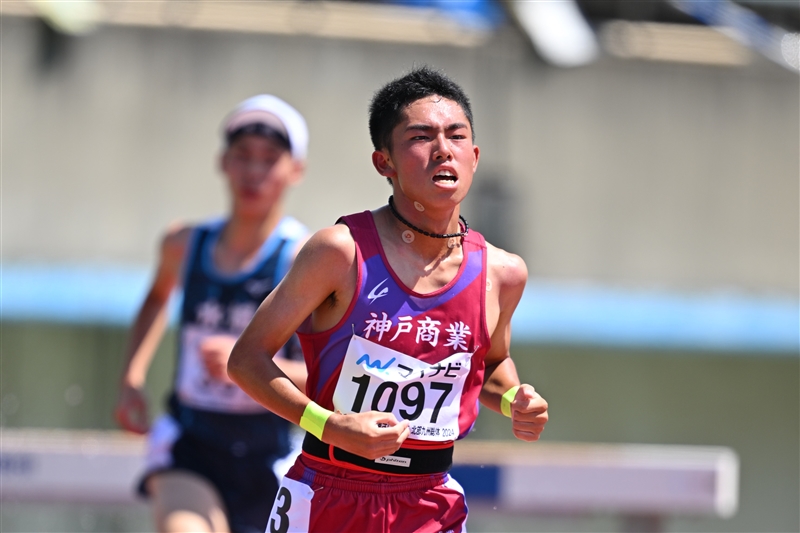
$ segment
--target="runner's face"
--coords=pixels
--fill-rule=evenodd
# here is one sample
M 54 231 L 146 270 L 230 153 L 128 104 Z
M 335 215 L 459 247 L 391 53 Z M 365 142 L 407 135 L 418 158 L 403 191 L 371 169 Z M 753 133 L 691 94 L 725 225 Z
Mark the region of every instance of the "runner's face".
M 223 172 L 227 177 L 232 196 L 233 208 L 238 214 L 246 216 L 265 216 L 280 199 L 286 187 L 298 181 L 302 171 L 302 164 L 292 159 L 290 152 L 275 140 L 258 135 L 244 134 L 236 139 L 223 154 L 221 164 Z
M 413 200 L 417 200 L 431 207 L 440 203 L 452 205 L 462 201 L 470 188 L 479 157 L 479 148 L 472 143 L 472 131 L 468 120 L 461 106 L 454 101 L 435 95 L 418 100 L 407 107 L 401 121 L 393 130 L 391 151 L 385 149 L 381 152 L 387 159 L 387 173 L 383 174 L 393 179 L 396 196 L 402 194 Z

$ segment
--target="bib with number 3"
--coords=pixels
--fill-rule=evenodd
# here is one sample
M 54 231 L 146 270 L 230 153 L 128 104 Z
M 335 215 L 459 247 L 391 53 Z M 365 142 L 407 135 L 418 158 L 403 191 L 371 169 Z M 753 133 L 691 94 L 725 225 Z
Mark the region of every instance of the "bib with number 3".
M 311 487 L 303 483 L 284 477 L 272 508 L 268 522 L 266 533 L 308 533 L 310 520 L 311 504 L 314 492 Z
M 398 420 L 409 420 L 410 437 L 418 440 L 437 441 L 455 440 L 459 433 L 458 422 L 461 398 L 464 382 L 469 372 L 472 353 L 456 353 L 437 363 L 430 364 L 354 335 L 350 341 L 333 397 L 334 408 L 346 414 L 373 411 L 391 412 Z

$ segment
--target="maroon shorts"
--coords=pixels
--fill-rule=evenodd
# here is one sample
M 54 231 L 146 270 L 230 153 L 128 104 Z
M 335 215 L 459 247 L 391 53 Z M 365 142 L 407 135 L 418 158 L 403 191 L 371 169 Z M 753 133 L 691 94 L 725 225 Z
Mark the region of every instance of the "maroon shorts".
M 371 473 L 335 466 L 302 454 L 281 483 L 267 526 L 267 533 L 301 532 L 306 533 L 357 532 L 370 533 L 461 533 L 466 531 L 467 507 L 462 487 L 447 474 L 403 476 Z

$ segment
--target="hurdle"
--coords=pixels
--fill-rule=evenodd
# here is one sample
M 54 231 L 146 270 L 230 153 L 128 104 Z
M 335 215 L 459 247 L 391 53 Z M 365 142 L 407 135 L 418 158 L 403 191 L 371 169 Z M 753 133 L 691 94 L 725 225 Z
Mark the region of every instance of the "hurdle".
M 456 444 L 452 474 L 464 488 L 471 507 L 477 505 L 514 513 L 575 516 L 597 513 L 621 516 L 622 530 L 628 532 L 655 533 L 663 530 L 664 520 L 670 516 L 683 515 L 729 517 L 734 515 L 738 507 L 739 481 L 739 458 L 733 450 L 726 447 L 626 444 L 537 443 L 472 441 Z
M 452 475 L 464 488 L 471 508 L 488 506 L 499 511 L 527 515 L 569 515 L 599 513 L 621 516 L 623 531 L 657 532 L 662 530 L 665 517 L 679 515 L 702 515 L 728 518 L 737 511 L 739 487 L 739 459 L 734 451 L 725 447 L 627 444 L 534 443 L 468 440 L 456 442 Z M 2 428 L 0 432 L 0 501 L 99 503 L 136 503 L 135 485 L 144 466 L 144 438 L 117 431 L 80 431 Z

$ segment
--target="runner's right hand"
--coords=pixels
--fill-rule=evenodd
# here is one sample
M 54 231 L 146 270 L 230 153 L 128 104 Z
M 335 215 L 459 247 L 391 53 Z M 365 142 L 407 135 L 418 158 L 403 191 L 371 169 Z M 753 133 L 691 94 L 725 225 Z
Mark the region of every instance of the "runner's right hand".
M 365 458 L 373 460 L 386 455 L 390 455 L 398 450 L 410 433 L 408 420 L 398 422 L 392 413 L 370 411 L 362 413 L 346 414 L 334 413 L 328 419 L 322 436 L 325 442 Z
M 149 430 L 147 402 L 144 394 L 142 390 L 128 385 L 123 385 L 121 389 L 119 398 L 114 412 L 114 416 L 119 425 L 124 429 L 131 432 L 139 434 L 145 434 Z

